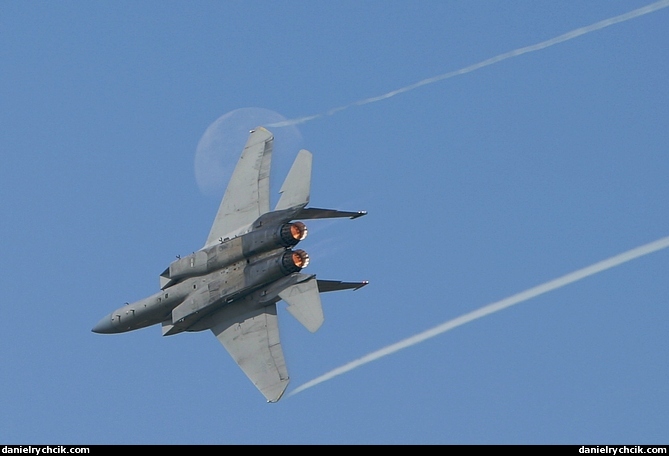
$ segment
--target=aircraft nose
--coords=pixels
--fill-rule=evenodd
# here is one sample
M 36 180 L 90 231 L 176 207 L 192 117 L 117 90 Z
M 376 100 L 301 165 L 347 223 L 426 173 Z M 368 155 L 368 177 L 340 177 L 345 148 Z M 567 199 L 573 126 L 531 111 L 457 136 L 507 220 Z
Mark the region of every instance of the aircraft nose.
M 92 332 L 103 334 L 108 334 L 116 332 L 116 328 L 112 324 L 111 314 L 103 318 L 92 328 Z

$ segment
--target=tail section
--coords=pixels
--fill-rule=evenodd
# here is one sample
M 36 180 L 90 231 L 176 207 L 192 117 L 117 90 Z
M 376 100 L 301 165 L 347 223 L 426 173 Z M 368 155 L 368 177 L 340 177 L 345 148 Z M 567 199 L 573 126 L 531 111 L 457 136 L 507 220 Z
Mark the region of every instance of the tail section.
M 349 289 L 356 290 L 366 285 L 368 282 L 347 282 L 323 280 L 318 280 L 313 276 L 307 276 L 303 274 L 294 274 L 274 284 L 275 288 L 266 294 L 265 300 L 283 299 L 288 305 L 287 309 L 298 321 L 312 333 L 318 330 L 324 322 L 324 318 L 320 296 L 320 292 L 325 292 Z M 272 217 L 278 220 L 314 219 L 347 217 L 353 219 L 366 215 L 366 211 L 360 211 L 354 212 L 315 208 L 304 208 L 309 203 L 312 168 L 312 154 L 306 150 L 300 150 L 280 190 L 281 195 L 273 213 L 267 214 L 265 221 L 269 223 Z

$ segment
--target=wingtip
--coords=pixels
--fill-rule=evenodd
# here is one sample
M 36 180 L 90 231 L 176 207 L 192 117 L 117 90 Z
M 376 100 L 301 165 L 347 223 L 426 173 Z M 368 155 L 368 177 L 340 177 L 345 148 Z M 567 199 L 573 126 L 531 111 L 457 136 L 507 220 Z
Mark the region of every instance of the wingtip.
M 354 219 L 367 215 L 367 211 L 358 211 L 355 215 L 351 216 L 350 219 Z
M 267 133 L 271 135 L 271 132 L 264 127 L 262 126 L 258 126 L 255 128 L 250 130 L 248 134 L 252 134 L 256 132 L 263 132 Z
M 355 290 L 352 291 L 355 291 L 369 284 L 369 281 L 365 280 L 366 281 L 362 281 L 360 285 L 353 289 Z
M 267 403 L 277 403 L 284 395 L 286 391 L 288 385 L 289 379 L 287 379 L 285 385 L 283 389 L 276 398 L 272 399 L 267 399 Z

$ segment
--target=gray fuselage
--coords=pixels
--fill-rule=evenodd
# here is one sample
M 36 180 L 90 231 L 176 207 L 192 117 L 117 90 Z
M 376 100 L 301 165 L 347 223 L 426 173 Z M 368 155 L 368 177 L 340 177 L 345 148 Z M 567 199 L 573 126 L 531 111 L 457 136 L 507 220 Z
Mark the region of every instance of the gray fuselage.
M 284 277 L 299 271 L 306 263 L 308 256 L 301 250 L 293 251 L 283 247 L 240 260 L 203 275 L 189 277 L 146 298 L 119 308 L 102 319 L 92 331 L 100 333 L 120 333 L 142 328 L 160 323 L 164 325 L 164 335 L 173 334 L 186 330 L 203 317 L 224 305 L 245 297 L 249 294 Z

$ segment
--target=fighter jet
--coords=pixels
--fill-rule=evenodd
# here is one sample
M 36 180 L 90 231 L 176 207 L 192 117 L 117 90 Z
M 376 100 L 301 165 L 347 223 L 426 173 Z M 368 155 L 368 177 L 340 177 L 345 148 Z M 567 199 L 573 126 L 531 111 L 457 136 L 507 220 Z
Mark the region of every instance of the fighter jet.
M 311 181 L 312 155 L 307 149 L 299 152 L 281 188 L 279 200 L 274 210 L 270 212 L 269 181 L 273 136 L 268 130 L 259 127 L 252 131 L 231 178 L 204 246 L 196 252 L 173 262 L 160 274 L 160 291 L 146 298 L 119 308 L 100 320 L 91 331 L 105 334 L 126 332 L 161 323 L 163 337 L 183 332 L 210 330 L 269 402 L 277 402 L 286 390 L 289 378 L 280 341 L 277 317 L 277 302 L 285 300 L 289 312 L 311 332 L 318 331 L 324 320 L 319 293 L 347 289 L 357 290 L 369 283 L 322 280 L 300 271 L 309 264 L 309 256 L 305 251 L 293 248 L 307 236 L 307 226 L 299 220 L 344 217 L 353 219 L 366 215 L 365 211 L 351 212 L 306 207 L 309 202 Z

